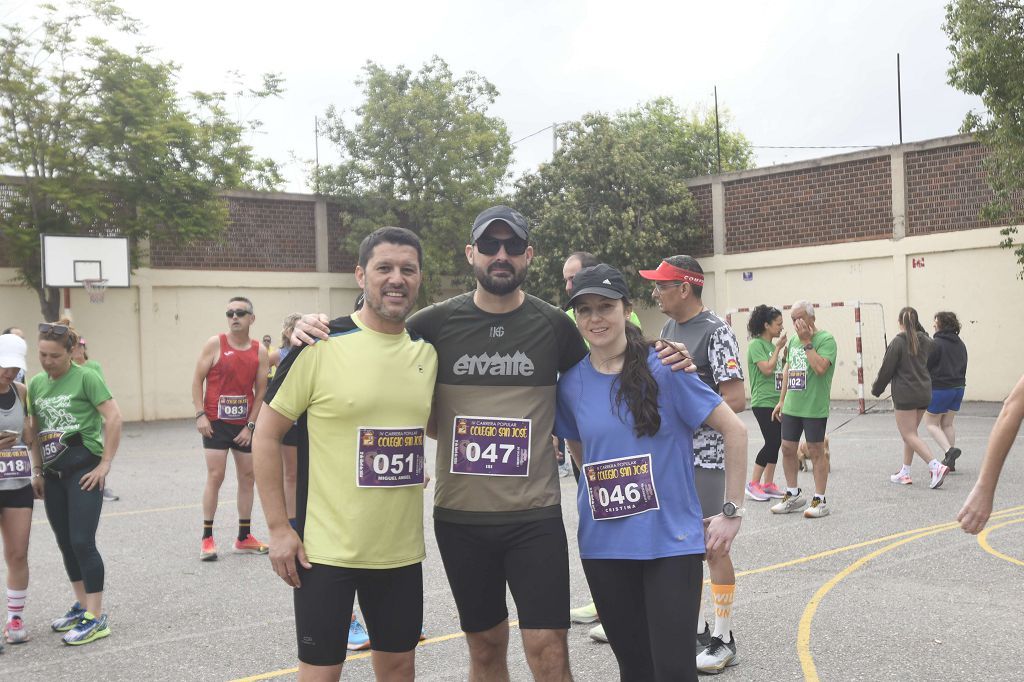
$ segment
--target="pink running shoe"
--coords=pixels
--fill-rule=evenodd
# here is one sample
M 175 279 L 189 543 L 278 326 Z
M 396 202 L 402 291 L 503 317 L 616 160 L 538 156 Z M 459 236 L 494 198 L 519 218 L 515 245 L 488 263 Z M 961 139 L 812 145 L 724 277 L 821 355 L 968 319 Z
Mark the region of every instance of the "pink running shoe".
M 940 464 L 931 471 L 931 480 L 928 488 L 935 489 L 941 486 L 950 469 L 948 466 Z
M 761 484 L 761 488 L 765 495 L 773 499 L 782 499 L 784 496 L 784 492 L 773 482 L 765 484 Z
M 912 485 L 912 480 L 909 474 L 902 473 L 902 471 L 890 475 L 890 482 L 903 485 Z
M 3 627 L 3 636 L 6 642 L 10 644 L 17 644 L 27 642 L 29 638 L 28 632 L 20 616 L 15 616 Z
M 760 484 L 754 480 L 746 484 L 746 497 L 753 500 L 760 501 L 767 501 L 769 498 L 764 492 Z

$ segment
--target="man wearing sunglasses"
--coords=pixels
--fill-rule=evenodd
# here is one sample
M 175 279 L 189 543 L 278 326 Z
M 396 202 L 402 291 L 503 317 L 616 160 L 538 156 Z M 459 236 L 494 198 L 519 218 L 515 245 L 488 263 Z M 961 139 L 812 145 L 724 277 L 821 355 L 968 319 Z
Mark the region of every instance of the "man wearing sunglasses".
M 192 396 L 197 430 L 202 436 L 207 469 L 207 478 L 202 500 L 204 520 L 200 557 L 202 561 L 217 560 L 217 551 L 213 536 L 213 524 L 220 488 L 225 476 L 228 450 L 233 452 L 238 482 L 237 502 L 239 527 L 233 550 L 237 553 L 266 554 L 269 548 L 251 534 L 250 525 L 254 491 L 254 473 L 250 445 L 256 419 L 267 387 L 268 353 L 258 341 L 250 338 L 249 331 L 255 320 L 252 302 L 245 297 L 235 297 L 229 300 L 225 313 L 230 331 L 210 337 L 204 345 L 197 363 L 192 384 Z
M 699 376 L 706 384 L 721 395 L 725 403 L 736 413 L 742 412 L 746 405 L 738 342 L 731 328 L 702 303 L 704 273 L 697 260 L 687 255 L 676 255 L 663 260 L 655 270 L 639 270 L 642 277 L 653 282 L 652 296 L 668 319 L 661 332 L 661 338 L 682 342 L 690 349 Z M 746 472 L 729 472 L 728 481 L 724 464 L 725 444 L 723 435 L 705 424 L 693 434 L 694 478 L 704 518 L 723 515 L 727 518 L 741 516 Z M 697 634 L 697 670 L 706 673 L 717 673 L 737 663 L 735 640 L 732 635 L 732 612 L 735 590 L 735 572 L 730 555 L 708 558 L 712 597 L 715 608 L 714 629 L 710 630 L 705 622 Z

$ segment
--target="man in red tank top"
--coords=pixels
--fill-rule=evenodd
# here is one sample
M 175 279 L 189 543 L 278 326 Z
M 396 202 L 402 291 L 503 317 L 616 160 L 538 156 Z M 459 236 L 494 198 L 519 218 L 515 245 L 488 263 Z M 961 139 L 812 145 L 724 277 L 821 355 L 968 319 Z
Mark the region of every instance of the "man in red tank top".
M 235 297 L 229 300 L 226 311 L 230 333 L 212 336 L 205 342 L 197 363 L 192 385 L 192 394 L 197 429 L 202 436 L 207 469 L 207 479 L 203 495 L 204 524 L 200 557 L 202 561 L 217 560 L 217 551 L 213 536 L 213 521 L 218 502 L 219 490 L 225 476 L 228 449 L 233 452 L 238 482 L 237 505 L 239 517 L 239 531 L 233 547 L 236 553 L 266 554 L 269 548 L 250 533 L 250 525 L 254 494 L 254 473 L 250 445 L 255 421 L 267 388 L 268 352 L 260 343 L 250 338 L 249 331 L 255 319 L 252 301 L 243 297 Z

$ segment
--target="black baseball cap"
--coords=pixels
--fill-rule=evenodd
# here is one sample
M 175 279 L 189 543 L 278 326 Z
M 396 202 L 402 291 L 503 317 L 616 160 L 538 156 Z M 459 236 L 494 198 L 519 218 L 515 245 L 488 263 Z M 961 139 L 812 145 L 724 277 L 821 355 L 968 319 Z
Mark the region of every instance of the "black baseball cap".
M 529 225 L 527 219 L 522 214 L 507 206 L 499 205 L 487 209 L 478 215 L 474 221 L 472 229 L 470 242 L 475 243 L 492 223 L 499 221 L 506 222 L 517 236 L 525 240 L 529 240 Z
M 627 285 L 621 272 L 609 265 L 602 263 L 597 265 L 581 269 L 573 278 L 573 294 L 566 305 L 566 308 L 571 307 L 574 300 L 585 294 L 597 294 L 604 297 L 614 299 L 630 298 Z

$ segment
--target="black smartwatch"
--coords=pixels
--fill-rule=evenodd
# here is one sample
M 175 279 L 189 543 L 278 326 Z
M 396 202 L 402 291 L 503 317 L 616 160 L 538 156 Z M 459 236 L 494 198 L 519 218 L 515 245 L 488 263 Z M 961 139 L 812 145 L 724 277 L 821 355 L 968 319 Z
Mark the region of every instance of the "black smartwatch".
M 741 507 L 737 507 L 732 501 L 727 501 L 723 504 L 722 513 L 726 518 L 740 518 L 744 516 L 745 508 Z
M 246 426 L 250 431 L 254 431 L 255 427 L 255 423 L 250 421 L 248 422 L 247 422 Z
M 813 343 L 808 343 L 803 346 L 804 351 L 810 351 L 814 349 Z

